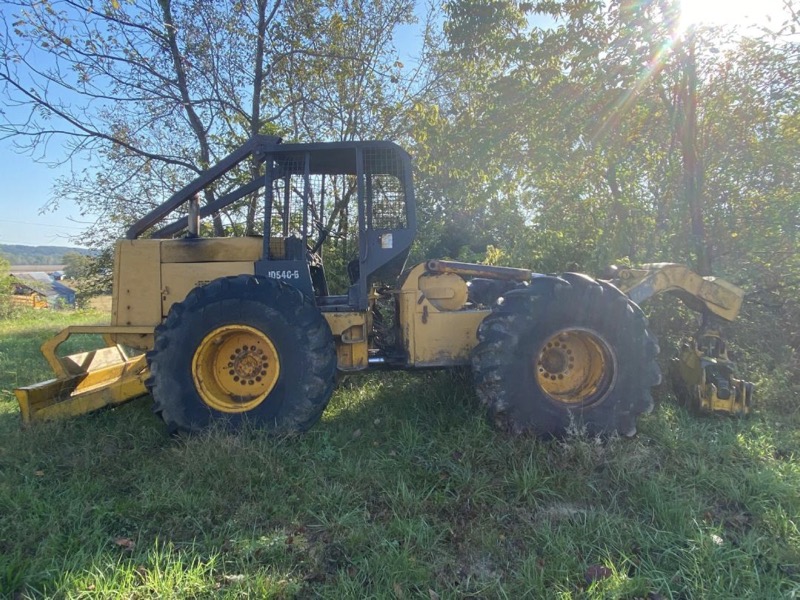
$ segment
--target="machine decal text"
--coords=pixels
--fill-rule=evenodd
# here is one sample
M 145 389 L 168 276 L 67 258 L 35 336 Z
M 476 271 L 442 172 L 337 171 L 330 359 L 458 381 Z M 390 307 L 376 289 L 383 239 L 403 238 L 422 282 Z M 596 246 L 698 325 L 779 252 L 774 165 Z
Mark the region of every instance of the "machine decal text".
M 271 270 L 267 272 L 267 277 L 275 279 L 298 279 L 299 281 L 300 275 L 299 270 Z

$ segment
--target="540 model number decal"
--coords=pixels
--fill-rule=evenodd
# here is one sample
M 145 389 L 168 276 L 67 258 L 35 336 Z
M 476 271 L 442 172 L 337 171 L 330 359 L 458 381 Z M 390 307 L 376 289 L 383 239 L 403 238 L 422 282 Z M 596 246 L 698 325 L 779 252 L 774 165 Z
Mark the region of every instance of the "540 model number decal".
M 288 280 L 293 279 L 300 279 L 300 274 L 299 270 L 271 270 L 267 272 L 267 277 L 275 279 L 284 279 Z

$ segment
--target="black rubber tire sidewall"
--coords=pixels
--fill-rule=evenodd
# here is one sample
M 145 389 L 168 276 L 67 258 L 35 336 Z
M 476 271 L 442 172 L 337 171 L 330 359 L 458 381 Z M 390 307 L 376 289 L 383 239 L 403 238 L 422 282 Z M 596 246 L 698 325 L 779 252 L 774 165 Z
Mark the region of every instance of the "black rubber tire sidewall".
M 491 418 L 501 427 L 516 433 L 531 432 L 544 436 L 562 436 L 574 422 L 593 434 L 618 432 L 626 436 L 635 432 L 636 417 L 652 408 L 651 386 L 660 382 L 660 373 L 655 362 L 658 346 L 646 330 L 646 320 L 637 306 L 615 288 L 578 275 L 565 274 L 563 284 L 544 283 L 507 294 L 478 330 L 479 343 L 473 354 L 473 365 L 479 398 L 486 404 Z M 538 384 L 533 363 L 544 343 L 564 329 L 584 329 L 601 338 L 609 348 L 614 362 L 614 376 L 604 397 L 589 405 L 572 407 L 553 400 Z
M 153 409 L 159 413 L 172 431 L 200 431 L 217 421 L 235 429 L 247 422 L 278 432 L 303 431 L 317 421 L 331 395 L 335 379 L 335 348 L 329 326 L 316 307 L 297 289 L 280 282 L 248 276 L 222 278 L 191 292 L 183 302 L 173 307 L 164 323 L 156 329 L 155 348 L 148 356 L 152 377 L 150 385 L 155 404 Z M 274 345 L 280 359 L 280 373 L 275 386 L 266 399 L 251 410 L 240 413 L 221 412 L 209 407 L 201 398 L 195 386 L 192 363 L 195 351 L 209 332 L 226 325 L 248 325 L 266 334 Z

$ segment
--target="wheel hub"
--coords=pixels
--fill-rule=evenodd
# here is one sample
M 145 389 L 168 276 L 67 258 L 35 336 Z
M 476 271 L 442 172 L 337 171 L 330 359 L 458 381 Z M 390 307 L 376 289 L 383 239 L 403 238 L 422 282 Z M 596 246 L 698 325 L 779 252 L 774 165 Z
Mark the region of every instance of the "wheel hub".
M 267 334 L 250 326 L 242 325 L 227 325 L 215 329 L 204 338 L 195 352 L 193 360 L 193 375 L 196 388 L 201 398 L 208 406 L 221 412 L 238 413 L 251 410 L 263 402 L 276 385 L 280 372 L 280 363 L 277 350 Z
M 230 360 L 227 365 L 229 368 L 229 374 L 233 379 L 234 382 L 242 382 L 248 385 L 253 385 L 262 381 L 262 377 L 266 376 L 269 365 L 263 350 L 255 346 L 243 346 L 240 348 L 236 348 L 230 356 Z
M 569 356 L 559 347 L 554 348 L 549 348 L 543 352 L 541 363 L 541 365 L 547 375 L 552 377 L 553 374 L 563 376 L 563 372 L 570 368 Z
M 584 329 L 570 329 L 561 331 L 547 339 L 535 357 L 533 366 L 537 384 L 547 395 L 553 401 L 571 406 L 586 406 L 601 401 L 613 381 L 615 366 L 613 355 L 608 344 L 597 333 Z

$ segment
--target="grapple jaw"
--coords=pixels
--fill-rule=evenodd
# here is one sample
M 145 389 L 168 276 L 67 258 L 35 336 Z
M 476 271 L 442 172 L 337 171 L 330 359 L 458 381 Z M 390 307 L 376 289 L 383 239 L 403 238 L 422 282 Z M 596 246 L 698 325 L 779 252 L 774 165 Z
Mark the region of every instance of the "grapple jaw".
M 755 385 L 736 376 L 737 370 L 735 365 L 728 357 L 726 347 L 718 331 L 708 330 L 700 330 L 695 337 L 684 343 L 679 355 L 671 361 L 670 369 L 674 390 L 680 402 L 687 405 L 694 412 L 700 414 L 723 413 L 741 416 L 749 414 L 752 408 Z

